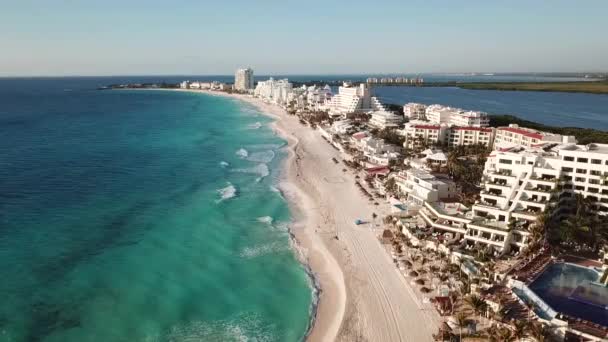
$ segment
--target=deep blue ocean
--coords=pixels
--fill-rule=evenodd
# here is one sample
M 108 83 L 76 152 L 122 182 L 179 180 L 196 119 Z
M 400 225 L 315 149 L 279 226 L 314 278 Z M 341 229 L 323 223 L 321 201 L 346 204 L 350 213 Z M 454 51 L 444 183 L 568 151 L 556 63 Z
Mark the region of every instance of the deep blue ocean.
M 0 287 L 0 341 L 299 341 L 309 328 L 314 293 L 307 273 L 297 260 L 286 228 L 290 220 L 288 206 L 275 187 L 285 144 L 268 126 L 270 120 L 249 106 L 235 100 L 198 94 L 163 91 L 98 91 L 93 88 L 104 80 L 78 79 L 49 79 L 41 80 L 0 80 Z

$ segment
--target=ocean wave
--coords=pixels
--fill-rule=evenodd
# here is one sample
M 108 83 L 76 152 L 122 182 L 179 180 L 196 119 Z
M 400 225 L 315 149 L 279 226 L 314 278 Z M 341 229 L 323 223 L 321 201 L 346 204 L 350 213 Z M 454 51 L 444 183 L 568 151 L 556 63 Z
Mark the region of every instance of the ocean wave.
M 194 321 L 186 324 L 178 325 L 171 327 L 166 335 L 162 338 L 156 339 L 159 341 L 235 341 L 243 342 L 247 341 L 268 342 L 277 340 L 275 333 L 276 327 L 272 324 L 268 324 L 263 321 L 258 314 L 241 314 L 232 319 L 209 321 Z
M 240 257 L 247 259 L 255 258 L 261 256 L 269 254 L 283 252 L 288 250 L 289 246 L 287 246 L 281 242 L 276 242 L 272 243 L 269 243 L 261 245 L 249 247 L 245 247 L 240 253 Z
M 225 168 L 229 166 L 230 165 L 229 163 L 225 161 L 222 161 L 219 163 L 222 168 Z
M 247 150 L 243 148 L 240 148 L 240 149 L 236 151 L 236 155 L 237 155 L 242 158 L 247 158 L 249 154 Z
M 268 163 L 270 162 L 274 159 L 275 155 L 274 151 L 270 150 L 266 150 L 268 151 L 263 151 L 251 153 L 246 159 L 249 161 L 261 163 Z
M 258 221 L 263 223 L 272 224 L 273 220 L 274 219 L 270 216 L 264 216 L 262 217 L 258 217 L 257 220 Z
M 221 198 L 216 202 L 220 202 L 234 197 L 237 195 L 237 191 L 236 187 L 229 182 L 228 181 L 228 186 L 224 188 L 220 189 L 217 190 Z
M 234 172 L 257 174 L 259 176 L 256 180 L 257 183 L 270 174 L 270 173 L 269 169 L 267 165 L 263 163 L 261 163 L 256 166 L 251 168 L 241 169 L 235 169 Z
M 250 124 L 247 126 L 249 130 L 250 129 L 258 129 L 263 126 L 262 125 L 260 122 L 255 122 L 257 123 Z

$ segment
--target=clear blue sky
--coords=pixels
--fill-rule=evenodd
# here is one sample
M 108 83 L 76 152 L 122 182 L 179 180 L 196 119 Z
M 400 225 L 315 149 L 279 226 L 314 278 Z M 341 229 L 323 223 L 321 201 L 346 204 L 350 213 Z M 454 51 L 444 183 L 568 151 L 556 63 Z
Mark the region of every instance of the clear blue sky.
M 484 1 L 400 1 L 268 0 L 164 1 L 106 0 L 102 1 L 0 0 L 0 76 L 29 75 L 231 74 L 238 66 L 252 66 L 258 74 L 306 74 L 375 73 L 563 71 L 608 71 L 608 0 Z

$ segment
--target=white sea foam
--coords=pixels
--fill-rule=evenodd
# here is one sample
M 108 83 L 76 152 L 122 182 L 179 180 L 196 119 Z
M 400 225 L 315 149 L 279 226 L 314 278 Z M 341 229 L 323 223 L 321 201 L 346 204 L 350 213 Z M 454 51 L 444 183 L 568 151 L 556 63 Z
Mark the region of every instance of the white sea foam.
M 241 251 L 240 256 L 243 258 L 249 259 L 269 254 L 287 251 L 289 247 L 281 242 L 275 242 L 256 246 L 246 247 Z
M 220 166 L 224 168 L 229 166 L 230 165 L 229 163 L 225 161 L 221 161 L 220 164 Z
M 243 148 L 242 148 L 238 150 L 237 150 L 236 154 L 240 157 L 244 159 L 245 158 L 247 158 L 249 154 L 247 150 Z
M 258 182 L 270 174 L 270 173 L 269 169 L 267 165 L 263 163 L 261 163 L 256 166 L 251 168 L 241 169 L 236 169 L 232 171 L 236 172 L 247 173 L 256 174 L 259 176 L 256 180 L 256 182 Z
M 248 158 L 246 159 L 253 162 L 264 163 L 268 163 L 272 161 L 273 160 L 275 156 L 275 152 L 271 150 L 267 150 L 267 151 L 254 152 L 250 154 Z
M 277 340 L 274 333 L 276 326 L 264 323 L 258 314 L 242 314 L 232 319 L 226 320 L 204 321 L 195 321 L 185 324 L 176 325 L 170 328 L 169 332 L 161 338 L 154 339 L 154 341 L 222 341 L 257 342 L 268 342 Z
M 264 216 L 262 217 L 258 217 L 257 220 L 258 221 L 263 223 L 272 224 L 273 220 L 274 219 L 270 216 Z
M 247 127 L 250 129 L 258 129 L 263 126 L 262 125 L 260 122 L 255 122 L 257 123 L 249 124 Z
M 237 190 L 235 186 L 228 182 L 228 186 L 224 188 L 216 190 L 220 195 L 220 199 L 216 202 L 220 202 L 234 197 L 237 195 Z

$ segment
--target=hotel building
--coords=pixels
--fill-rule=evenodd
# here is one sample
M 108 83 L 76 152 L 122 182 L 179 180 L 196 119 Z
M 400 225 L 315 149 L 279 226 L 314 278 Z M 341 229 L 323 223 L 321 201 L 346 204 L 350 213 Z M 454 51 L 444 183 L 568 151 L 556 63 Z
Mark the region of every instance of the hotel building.
M 371 114 L 371 118 L 369 122 L 370 126 L 380 129 L 391 128 L 397 128 L 402 124 L 404 119 L 403 116 L 387 111 L 376 111 Z
M 410 120 L 426 120 L 426 112 L 427 106 L 423 104 L 415 103 L 407 103 L 407 104 L 403 106 L 404 116 Z
M 246 68 L 244 69 L 238 69 L 235 74 L 234 89 L 240 91 L 246 91 L 254 89 L 254 76 L 252 68 Z
M 399 172 L 398 174 L 394 175 L 395 183 L 401 192 L 405 195 L 407 200 L 421 205 L 427 202 L 435 202 L 444 199 L 455 198 L 458 191 L 456 184 L 447 178 L 441 179 L 424 170 L 412 168 L 408 170 Z
M 435 124 L 441 124 L 443 123 L 457 126 L 486 127 L 489 125 L 489 119 L 487 113 L 475 111 L 465 111 L 461 109 L 443 106 L 435 104 L 436 105 L 431 105 L 426 108 L 426 120 Z
M 497 127 L 494 142 L 494 149 L 509 148 L 517 145 L 529 148 L 541 146 L 547 143 L 576 143 L 574 136 L 564 136 L 557 134 L 543 132 L 528 128 L 520 127 L 516 124 L 511 124 L 507 127 Z
M 327 106 L 330 116 L 343 116 L 349 113 L 366 113 L 374 111 L 383 111 L 385 109 L 376 97 L 372 96 L 371 89 L 364 84 L 354 87 L 347 83 L 343 83 L 345 84 L 339 88 L 338 94 L 333 96 Z
M 276 80 L 272 78 L 266 81 L 259 81 L 254 91 L 254 95 L 261 98 L 276 104 L 281 105 L 286 105 L 288 101 L 289 95 L 292 91 L 293 87 L 291 83 L 289 83 L 288 79 Z
M 452 126 L 447 134 L 448 140 L 448 146 L 453 146 L 482 144 L 488 146 L 488 147 L 492 146 L 493 141 L 494 137 L 494 128 L 484 127 L 474 127 Z

